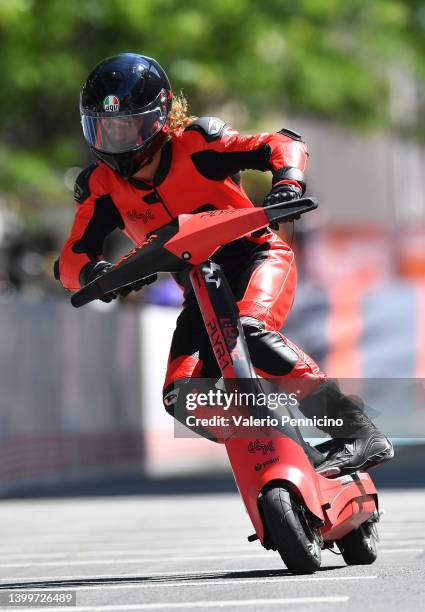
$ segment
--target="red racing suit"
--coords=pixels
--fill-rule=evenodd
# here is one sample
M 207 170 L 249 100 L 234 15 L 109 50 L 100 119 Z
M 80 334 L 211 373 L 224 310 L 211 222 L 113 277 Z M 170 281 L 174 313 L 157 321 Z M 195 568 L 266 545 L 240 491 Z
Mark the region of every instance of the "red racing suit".
M 304 187 L 304 172 L 308 155 L 306 146 L 297 133 L 284 129 L 279 132 L 242 135 L 217 118 L 205 117 L 196 120 L 184 129 L 176 131 L 162 149 L 160 162 L 152 183 L 133 179 L 125 180 L 104 163 L 90 165 L 79 175 L 75 187 L 76 214 L 70 235 L 55 266 L 55 274 L 64 287 L 72 291 L 79 289 L 101 256 L 105 237 L 118 227 L 137 245 L 141 246 L 149 234 L 169 222 L 177 215 L 216 209 L 253 207 L 240 182 L 240 170 L 249 169 L 272 172 L 273 183 L 288 182 Z M 234 293 L 244 325 L 248 344 L 255 367 L 262 375 L 300 377 L 323 379 L 323 375 L 315 362 L 280 333 L 293 301 L 296 284 L 296 271 L 293 253 L 288 245 L 269 229 L 258 235 L 245 237 L 221 248 L 212 259 L 221 265 Z M 165 401 L 176 380 L 193 376 L 212 376 L 217 369 L 197 305 L 184 273 L 175 278 L 185 291 L 185 307 L 177 322 L 177 327 L 173 338 L 164 390 Z

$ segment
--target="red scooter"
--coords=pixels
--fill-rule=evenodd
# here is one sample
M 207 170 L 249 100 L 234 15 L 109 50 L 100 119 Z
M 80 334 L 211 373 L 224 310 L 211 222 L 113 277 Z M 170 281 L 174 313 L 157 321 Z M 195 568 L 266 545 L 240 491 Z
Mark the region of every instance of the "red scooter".
M 237 485 L 255 530 L 249 541 L 259 539 L 264 548 L 277 550 L 289 570 L 297 574 L 313 574 L 320 566 L 322 549 L 338 546 L 347 564 L 371 564 L 377 557 L 377 537 L 376 523 L 379 519 L 377 492 L 369 474 L 363 470 L 341 476 L 337 469 L 320 474 L 320 456 L 325 460 L 328 441 L 313 448 L 306 444 L 296 429 L 287 429 L 285 434 L 270 438 L 270 428 L 259 428 L 253 437 L 230 435 L 224 441 Z M 235 300 L 221 268 L 209 258 L 223 245 L 270 225 L 290 220 L 317 207 L 317 200 L 305 197 L 294 202 L 259 208 L 219 210 L 181 215 L 152 234 L 143 247 L 134 250 L 107 273 L 91 282 L 71 297 L 72 305 L 79 307 L 106 294 L 158 272 L 177 272 L 187 269 L 227 392 L 231 393 L 235 383 L 246 392 L 257 392 L 262 383 L 256 376 L 247 347 Z M 267 461 L 260 453 L 267 448 Z

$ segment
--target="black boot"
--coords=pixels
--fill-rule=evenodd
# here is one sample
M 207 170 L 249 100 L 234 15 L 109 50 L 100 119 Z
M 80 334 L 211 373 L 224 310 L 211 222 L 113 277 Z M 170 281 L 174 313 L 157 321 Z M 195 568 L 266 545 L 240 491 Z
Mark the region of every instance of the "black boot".
M 344 474 L 361 469 L 365 470 L 393 458 L 394 454 L 392 443 L 376 427 L 363 411 L 361 406 L 351 398 L 344 395 L 334 381 L 329 380 L 299 404 L 304 415 L 310 418 L 317 417 L 317 418 L 342 419 L 342 426 L 330 425 L 321 426 L 320 429 L 332 437 L 325 461 L 317 468 L 318 472 L 331 471 L 332 468 L 338 468 L 340 473 Z

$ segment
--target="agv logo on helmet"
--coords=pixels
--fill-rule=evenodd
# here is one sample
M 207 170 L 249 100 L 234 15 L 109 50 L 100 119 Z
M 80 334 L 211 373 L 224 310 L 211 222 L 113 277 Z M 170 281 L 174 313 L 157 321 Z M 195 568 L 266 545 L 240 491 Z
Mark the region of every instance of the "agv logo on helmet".
M 118 97 L 113 95 L 109 95 L 104 98 L 103 103 L 103 107 L 105 111 L 111 112 L 115 112 L 119 111 L 120 107 L 120 102 Z

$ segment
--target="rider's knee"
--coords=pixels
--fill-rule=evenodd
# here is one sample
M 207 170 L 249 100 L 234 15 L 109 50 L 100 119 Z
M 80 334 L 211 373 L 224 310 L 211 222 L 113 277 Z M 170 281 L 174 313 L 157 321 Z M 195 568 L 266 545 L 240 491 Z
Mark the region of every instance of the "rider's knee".
M 224 438 L 215 431 L 214 432 L 198 423 L 191 425 L 188 420 L 188 416 L 193 417 L 193 413 L 187 411 L 183 406 L 182 401 L 178 402 L 180 393 L 181 393 L 180 401 L 183 397 L 183 390 L 178 386 L 172 384 L 163 390 L 163 402 L 166 412 L 178 421 L 188 429 L 205 438 L 213 442 L 220 443 L 224 443 Z
M 254 366 L 272 376 L 284 376 L 290 374 L 296 366 L 299 360 L 298 354 L 290 347 L 285 342 L 284 338 L 278 331 L 266 330 L 263 322 L 252 317 L 243 316 L 241 319 L 250 355 Z
M 167 388 L 163 390 L 163 402 L 165 409 L 170 416 L 175 416 L 174 409 L 177 402 L 178 396 L 178 389 L 175 389 L 173 385 L 172 385 L 167 387 Z

